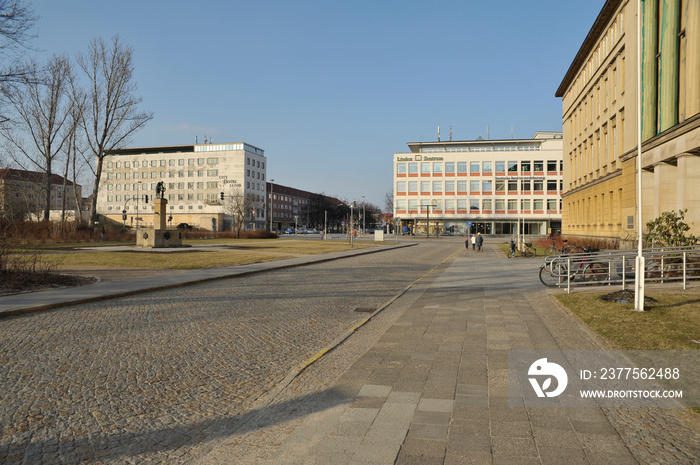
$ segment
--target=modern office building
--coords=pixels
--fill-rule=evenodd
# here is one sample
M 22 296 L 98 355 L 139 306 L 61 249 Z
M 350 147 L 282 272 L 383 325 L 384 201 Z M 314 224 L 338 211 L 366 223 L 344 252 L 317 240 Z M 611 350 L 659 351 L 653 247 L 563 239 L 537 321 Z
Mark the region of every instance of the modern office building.
M 394 222 L 400 232 L 406 228 L 414 234 L 431 234 L 448 232 L 462 234 L 480 232 L 484 234 L 547 234 L 560 228 L 561 215 L 560 196 L 562 181 L 562 135 L 558 132 L 539 132 L 531 139 L 486 140 L 421 142 L 407 143 L 410 153 L 394 153 Z
M 41 172 L 12 169 L 0 169 L 0 216 L 8 218 L 38 220 L 43 219 L 43 214 L 46 204 L 46 174 Z M 50 219 L 61 219 L 61 213 L 66 212 L 71 219 L 79 210 L 79 204 L 82 197 L 81 186 L 56 174 L 51 174 L 50 209 Z
M 97 212 L 113 221 L 122 222 L 129 226 L 153 226 L 153 200 L 158 182 L 163 182 L 165 199 L 167 199 L 168 225 L 174 227 L 183 222 L 201 229 L 216 230 L 227 230 L 232 229 L 234 215 L 243 213 L 245 231 L 266 228 L 266 158 L 263 150 L 246 143 L 236 143 L 216 144 L 210 143 L 190 145 L 116 149 L 106 153 L 103 163 L 97 202 Z
M 639 67 L 637 56 L 637 1 L 607 0 L 554 95 L 563 101 L 564 163 L 563 233 L 573 235 L 635 239 L 637 223 L 637 79 Z M 643 1 L 641 78 L 642 82 L 642 220 L 644 224 L 668 210 L 688 209 L 687 217 L 695 234 L 700 233 L 700 121 L 700 4 L 697 0 Z

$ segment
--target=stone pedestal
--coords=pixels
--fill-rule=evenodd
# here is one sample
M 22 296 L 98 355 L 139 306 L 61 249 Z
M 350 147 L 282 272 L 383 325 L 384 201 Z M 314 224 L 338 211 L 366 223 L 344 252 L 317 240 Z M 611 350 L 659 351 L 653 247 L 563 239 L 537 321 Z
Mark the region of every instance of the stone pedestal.
M 142 228 L 137 231 L 137 246 L 150 248 L 173 247 L 182 247 L 182 232 L 177 229 L 166 229 L 166 213 L 167 199 L 154 198 L 154 228 Z
M 182 247 L 182 235 L 181 231 L 176 229 L 168 230 L 157 230 L 153 228 L 140 228 L 137 234 L 137 246 L 140 247 L 156 248 L 167 247 Z

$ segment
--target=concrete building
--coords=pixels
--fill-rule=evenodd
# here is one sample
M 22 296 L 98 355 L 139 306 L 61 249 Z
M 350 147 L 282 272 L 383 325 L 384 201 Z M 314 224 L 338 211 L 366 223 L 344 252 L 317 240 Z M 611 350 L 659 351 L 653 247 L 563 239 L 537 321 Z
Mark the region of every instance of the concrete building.
M 406 226 L 413 234 L 425 234 L 428 223 L 430 234 L 448 232 L 462 234 L 480 232 L 484 234 L 515 234 L 519 231 L 528 234 L 545 234 L 560 228 L 561 215 L 560 198 L 562 179 L 562 135 L 558 132 L 539 132 L 531 139 L 488 140 L 481 138 L 471 141 L 445 141 L 407 143 L 410 153 L 394 153 L 394 219 L 396 227 L 402 232 Z
M 43 219 L 43 214 L 46 203 L 46 173 L 14 169 L 0 169 L 0 216 L 16 219 L 25 219 L 36 220 Z M 61 213 L 64 209 L 71 219 L 80 210 L 75 201 L 80 202 L 82 193 L 81 186 L 56 174 L 51 174 L 50 211 L 50 220 L 61 220 Z
M 571 235 L 632 239 L 636 238 L 637 119 L 637 9 L 640 2 L 623 0 L 607 0 L 554 95 L 563 101 L 564 163 L 563 233 Z M 646 0 L 644 4 L 642 32 L 642 219 L 645 224 L 667 210 L 688 209 L 687 217 L 695 234 L 700 233 L 700 138 L 700 0 Z
M 107 152 L 103 164 L 97 202 L 97 212 L 114 221 L 123 222 L 128 226 L 153 226 L 154 220 L 152 199 L 156 192 L 156 184 L 162 180 L 165 190 L 164 198 L 168 200 L 167 210 L 169 227 L 174 227 L 183 222 L 201 229 L 216 230 L 227 230 L 232 229 L 234 215 L 244 215 L 244 230 L 263 229 L 266 225 L 266 198 L 265 194 L 267 161 L 263 150 L 246 143 L 205 144 L 118 149 Z

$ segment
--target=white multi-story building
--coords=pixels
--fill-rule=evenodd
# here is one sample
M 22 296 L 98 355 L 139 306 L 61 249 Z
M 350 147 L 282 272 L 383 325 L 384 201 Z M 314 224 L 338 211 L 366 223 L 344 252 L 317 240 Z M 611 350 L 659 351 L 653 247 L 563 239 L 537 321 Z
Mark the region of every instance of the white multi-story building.
M 449 232 L 460 234 L 479 233 L 486 234 L 548 234 L 561 229 L 562 153 L 562 132 L 539 132 L 531 139 L 488 140 L 481 138 L 471 141 L 445 141 L 407 143 L 411 153 L 394 153 L 394 221 L 400 232 L 407 227 L 413 234 L 424 234 L 429 221 L 429 234 Z
M 106 153 L 103 163 L 97 202 L 97 212 L 114 221 L 123 222 L 131 226 L 149 226 L 153 224 L 153 201 L 157 183 L 162 181 L 165 189 L 164 198 L 168 200 L 167 208 L 169 225 L 175 226 L 183 222 L 201 229 L 216 230 L 231 229 L 233 209 L 230 204 L 236 198 L 246 199 L 244 228 L 248 230 L 265 228 L 266 222 L 266 158 L 263 150 L 246 143 L 210 144 L 115 149 Z

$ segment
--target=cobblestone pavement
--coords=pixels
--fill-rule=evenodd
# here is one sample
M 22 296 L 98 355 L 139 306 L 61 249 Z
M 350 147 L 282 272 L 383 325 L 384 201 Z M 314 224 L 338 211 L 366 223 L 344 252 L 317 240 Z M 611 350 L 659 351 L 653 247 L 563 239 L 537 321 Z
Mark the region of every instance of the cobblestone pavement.
M 225 434 L 241 411 L 283 380 L 294 368 L 367 317 L 354 309 L 380 307 L 455 251 L 462 243 L 441 242 L 228 280 L 88 304 L 4 319 L 0 324 L 0 463 L 183 463 L 196 448 Z

